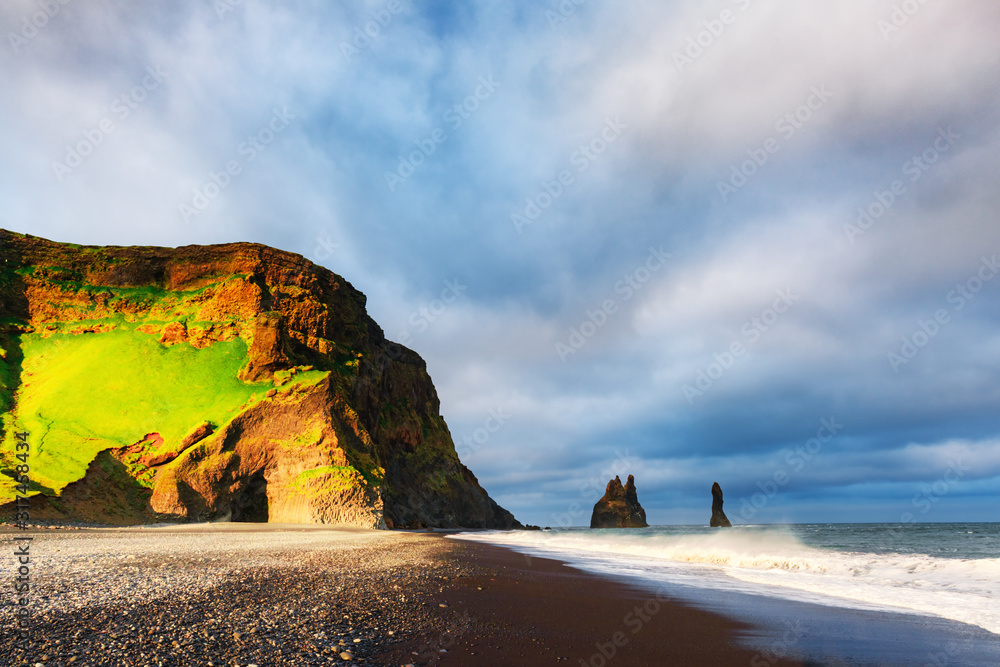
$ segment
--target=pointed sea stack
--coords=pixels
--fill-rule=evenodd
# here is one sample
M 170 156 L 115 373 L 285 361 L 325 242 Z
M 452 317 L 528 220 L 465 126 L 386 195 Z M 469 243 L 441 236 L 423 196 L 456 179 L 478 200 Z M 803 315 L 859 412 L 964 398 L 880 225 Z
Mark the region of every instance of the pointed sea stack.
M 723 493 L 719 484 L 717 482 L 713 484 L 711 492 L 713 497 L 712 512 L 710 523 L 710 527 L 733 527 L 723 510 Z
M 623 486 L 618 475 L 608 483 L 605 494 L 594 506 L 591 523 L 591 528 L 625 528 L 648 527 L 644 510 L 638 502 L 633 476 L 629 474 L 626 484 Z

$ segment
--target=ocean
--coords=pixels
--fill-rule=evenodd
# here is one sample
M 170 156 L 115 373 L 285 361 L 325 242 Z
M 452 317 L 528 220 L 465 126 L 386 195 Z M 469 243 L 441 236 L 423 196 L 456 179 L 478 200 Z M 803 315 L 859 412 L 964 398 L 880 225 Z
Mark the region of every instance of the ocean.
M 529 556 L 553 557 L 581 569 L 626 580 L 636 585 L 665 590 L 672 596 L 721 611 L 760 609 L 762 599 L 818 606 L 829 609 L 913 615 L 925 619 L 945 619 L 958 624 L 911 622 L 913 636 L 929 643 L 934 635 L 950 650 L 955 644 L 949 638 L 970 636 L 956 624 L 975 626 L 974 639 L 980 646 L 968 655 L 994 654 L 1000 645 L 1000 523 L 924 523 L 920 524 L 831 524 L 741 525 L 726 530 L 695 526 L 655 526 L 651 528 L 594 530 L 579 528 L 511 532 L 491 531 L 458 534 L 456 538 L 505 545 Z M 801 610 L 787 613 L 788 618 L 801 617 Z M 858 628 L 843 630 L 848 639 Z M 964 664 L 964 660 L 951 660 L 945 664 Z M 857 614 L 841 614 L 840 618 L 855 618 Z M 874 614 L 881 622 L 890 617 Z

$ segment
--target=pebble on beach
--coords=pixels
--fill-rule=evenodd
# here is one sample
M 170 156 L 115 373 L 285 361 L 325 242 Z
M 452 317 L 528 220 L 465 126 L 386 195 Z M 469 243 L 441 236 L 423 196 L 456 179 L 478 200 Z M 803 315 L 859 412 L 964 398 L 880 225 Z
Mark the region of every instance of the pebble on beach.
M 82 664 L 97 667 L 140 667 L 164 665 L 326 665 L 345 661 L 379 664 L 377 657 L 438 626 L 436 616 L 424 603 L 440 591 L 440 581 L 458 573 L 435 557 L 444 547 L 438 538 L 382 531 L 238 529 L 203 530 L 143 529 L 48 531 L 33 544 L 43 546 L 33 558 L 37 582 L 33 588 L 35 603 L 30 651 L 12 656 L 18 663 L 42 667 Z

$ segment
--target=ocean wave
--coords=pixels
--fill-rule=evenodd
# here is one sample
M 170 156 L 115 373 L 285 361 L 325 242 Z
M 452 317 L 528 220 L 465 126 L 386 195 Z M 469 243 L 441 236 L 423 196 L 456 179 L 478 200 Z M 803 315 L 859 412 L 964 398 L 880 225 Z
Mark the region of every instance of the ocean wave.
M 583 564 L 595 570 L 698 585 L 700 571 L 726 575 L 703 580 L 705 585 L 726 587 L 725 578 L 744 583 L 732 587 L 777 597 L 848 606 L 852 603 L 936 615 L 981 627 L 1000 635 L 1000 558 L 959 559 L 900 553 L 877 553 L 819 548 L 804 544 L 790 529 L 745 527 L 695 534 L 670 534 L 630 531 L 560 531 L 468 534 L 459 537 L 513 546 L 522 550 L 559 555 L 574 564 Z

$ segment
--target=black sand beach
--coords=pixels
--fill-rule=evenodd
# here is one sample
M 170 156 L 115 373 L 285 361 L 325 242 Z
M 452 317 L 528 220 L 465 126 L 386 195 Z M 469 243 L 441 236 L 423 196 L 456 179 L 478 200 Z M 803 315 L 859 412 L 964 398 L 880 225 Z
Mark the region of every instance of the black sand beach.
M 748 665 L 756 654 L 735 645 L 734 633 L 746 628 L 727 619 L 578 571 L 552 560 L 526 557 L 503 548 L 446 539 L 440 534 L 374 531 L 245 524 L 171 528 L 48 530 L 33 533 L 31 649 L 26 653 L 13 650 L 13 635 L 5 630 L 2 665 L 209 665 L 214 666 L 367 664 L 378 665 L 655 665 L 678 664 Z M 2 622 L 6 630 L 13 627 L 13 606 L 5 600 Z M 18 533 L 4 529 L 5 543 Z
M 383 664 L 432 664 L 434 646 L 446 649 L 436 664 L 497 666 L 522 665 L 529 667 L 558 664 L 599 667 L 606 665 L 650 666 L 671 665 L 797 665 L 803 663 L 778 659 L 769 660 L 760 653 L 736 646 L 735 635 L 750 627 L 631 586 L 576 570 L 555 560 L 528 557 L 505 548 L 477 543 L 443 540 L 449 545 L 439 556 L 468 574 L 435 595 L 447 623 L 432 634 L 420 636 L 417 641 L 382 655 Z
M 995 636 L 970 626 L 922 617 L 805 605 L 722 594 L 706 609 L 669 592 L 586 573 L 555 560 L 527 556 L 502 547 L 447 538 L 443 533 L 368 530 L 269 524 L 202 524 L 171 527 L 32 531 L 30 650 L 15 649 L 12 599 L 5 596 L 0 614 L 3 629 L 0 664 L 57 667 L 85 665 L 246 667 L 272 665 L 569 665 L 575 667 L 688 665 L 905 664 L 989 664 L 996 653 Z M 798 618 L 810 632 L 790 636 L 779 618 Z M 7 544 L 24 533 L 2 528 L 0 538 Z M 6 577 L 15 576 L 9 558 L 2 566 Z

